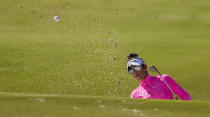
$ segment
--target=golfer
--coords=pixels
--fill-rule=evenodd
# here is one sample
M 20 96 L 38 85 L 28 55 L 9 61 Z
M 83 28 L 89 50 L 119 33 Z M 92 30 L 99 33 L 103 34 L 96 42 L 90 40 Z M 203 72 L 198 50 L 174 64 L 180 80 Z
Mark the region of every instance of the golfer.
M 131 93 L 130 98 L 134 98 L 151 99 L 167 99 L 171 100 L 175 98 L 174 97 L 172 91 L 182 100 L 191 100 L 191 98 L 189 94 L 178 84 L 168 75 L 164 74 L 165 75 L 162 75 L 164 79 L 163 80 L 161 76 L 151 76 L 149 75 L 147 70 L 147 66 L 141 57 L 138 56 L 138 54 L 132 53 L 127 56 L 127 69 L 128 73 L 132 75 L 137 81 L 140 85 Z M 168 86 L 166 84 L 164 81 L 164 80 L 167 82 Z M 171 90 L 167 87 L 169 86 L 171 89 Z

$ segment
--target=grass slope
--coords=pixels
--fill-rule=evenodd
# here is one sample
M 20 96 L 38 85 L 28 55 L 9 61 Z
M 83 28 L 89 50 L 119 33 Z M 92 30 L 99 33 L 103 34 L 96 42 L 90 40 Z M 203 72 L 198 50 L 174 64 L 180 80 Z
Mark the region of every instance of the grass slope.
M 210 103 L 201 101 L 179 101 L 147 100 L 135 99 L 137 100 L 126 98 L 107 97 L 87 96 L 82 96 L 60 95 L 46 95 L 34 94 L 36 95 L 30 94 L 18 94 L 0 93 L 0 109 L 1 117 L 38 117 L 36 116 L 43 117 L 56 117 L 60 116 L 65 117 L 105 117 L 109 116 L 128 117 L 137 117 L 135 116 L 144 117 L 161 117 L 166 116 L 175 117 L 179 116 L 180 117 L 196 117 L 200 116 L 205 117 L 210 116 Z
M 209 35 L 210 27 L 210 14 L 210 2 L 207 0 L 198 1 L 198 0 L 136 0 L 91 0 L 87 1 L 81 0 L 52 0 L 48 1 L 38 0 L 0 0 L 0 14 L 1 12 L 0 24 L 0 92 L 36 93 L 83 95 L 117 96 L 128 97 L 131 91 L 139 85 L 126 73 L 126 61 L 125 56 L 130 52 L 138 52 L 145 60 L 148 65 L 151 64 L 157 65 L 161 72 L 169 74 L 189 92 L 194 100 L 210 100 L 210 95 L 209 91 L 210 73 L 209 59 L 210 45 Z M 60 16 L 60 22 L 54 22 L 52 18 L 56 15 Z

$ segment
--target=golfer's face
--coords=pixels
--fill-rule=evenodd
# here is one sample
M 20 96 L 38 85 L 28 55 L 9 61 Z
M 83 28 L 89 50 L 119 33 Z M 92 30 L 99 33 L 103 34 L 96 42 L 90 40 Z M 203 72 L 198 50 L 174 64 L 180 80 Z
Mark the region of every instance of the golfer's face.
M 133 77 L 138 80 L 140 80 L 143 76 L 144 78 L 144 76 L 146 72 L 146 68 L 142 66 L 141 67 L 140 71 L 134 71 Z

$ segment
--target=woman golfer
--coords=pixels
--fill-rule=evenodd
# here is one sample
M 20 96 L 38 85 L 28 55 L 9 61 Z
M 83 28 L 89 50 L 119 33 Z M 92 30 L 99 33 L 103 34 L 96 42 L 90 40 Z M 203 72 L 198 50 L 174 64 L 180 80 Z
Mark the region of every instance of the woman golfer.
M 147 66 L 143 60 L 143 59 L 138 56 L 138 54 L 136 54 L 132 53 L 127 56 L 127 70 L 129 74 L 133 75 L 133 77 L 141 84 L 131 93 L 130 98 L 134 98 L 153 99 L 171 99 L 171 101 L 174 97 L 173 95 L 179 96 L 178 97 L 182 100 L 191 100 L 191 98 L 189 94 L 178 84 L 168 75 L 156 76 L 151 76 L 149 75 L 147 70 Z

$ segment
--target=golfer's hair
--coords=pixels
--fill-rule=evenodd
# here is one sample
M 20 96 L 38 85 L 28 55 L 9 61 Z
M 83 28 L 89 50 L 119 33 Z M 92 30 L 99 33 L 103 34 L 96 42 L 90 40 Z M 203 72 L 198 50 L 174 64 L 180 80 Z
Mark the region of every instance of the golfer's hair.
M 140 56 L 139 58 L 139 55 L 135 53 L 130 53 L 127 57 L 127 61 L 132 60 L 130 59 L 141 58 Z

